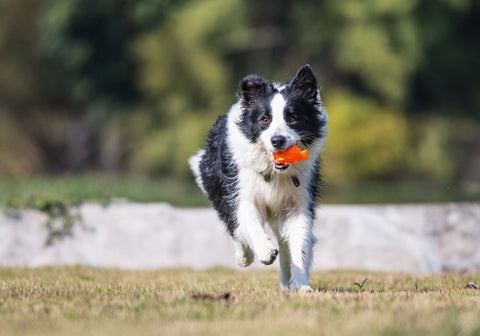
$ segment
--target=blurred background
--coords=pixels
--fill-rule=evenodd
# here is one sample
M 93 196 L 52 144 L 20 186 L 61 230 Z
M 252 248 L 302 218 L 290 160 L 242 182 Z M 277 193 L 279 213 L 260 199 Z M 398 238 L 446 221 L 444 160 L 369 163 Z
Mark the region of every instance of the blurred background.
M 323 158 L 324 202 L 333 203 L 472 201 L 480 199 L 480 2 L 476 0 L 328 0 L 320 1 L 264 0 L 68 0 L 0 0 L 0 197 L 9 200 L 37 192 L 54 193 L 72 201 L 124 196 L 136 201 L 166 201 L 182 206 L 207 205 L 188 170 L 187 158 L 204 145 L 205 136 L 218 115 L 222 114 L 235 102 L 238 83 L 247 74 L 256 72 L 267 78 L 280 82 L 288 81 L 302 64 L 310 63 L 315 71 L 329 115 L 329 136 Z

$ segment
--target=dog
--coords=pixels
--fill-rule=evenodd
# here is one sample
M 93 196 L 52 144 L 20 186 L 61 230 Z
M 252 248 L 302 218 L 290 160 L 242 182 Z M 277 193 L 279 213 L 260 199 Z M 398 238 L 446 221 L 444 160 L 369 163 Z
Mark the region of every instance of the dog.
M 207 136 L 205 148 L 189 159 L 189 163 L 198 185 L 208 198 L 233 239 L 237 264 L 243 267 L 250 265 L 256 256 L 262 264 L 271 265 L 280 254 L 280 288 L 285 291 L 312 291 L 309 282 L 313 246 L 317 242 L 312 230 L 315 218 L 316 201 L 320 185 L 320 153 L 326 139 L 328 118 L 312 68 L 308 64 L 301 67 L 290 81 L 283 85 L 267 80 L 256 74 L 247 75 L 241 82 L 237 101 L 226 114 L 219 117 Z M 273 153 L 289 148 L 294 145 L 307 150 L 310 159 L 293 164 L 280 164 L 273 160 Z M 278 249 L 265 229 L 268 224 L 278 243 Z

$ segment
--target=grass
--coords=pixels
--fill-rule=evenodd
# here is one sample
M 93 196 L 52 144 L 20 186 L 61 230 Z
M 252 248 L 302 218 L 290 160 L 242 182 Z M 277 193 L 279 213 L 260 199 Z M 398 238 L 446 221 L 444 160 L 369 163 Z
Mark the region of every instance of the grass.
M 180 334 L 203 335 L 291 335 L 295 334 L 308 335 L 480 335 L 480 291 L 463 288 L 470 281 L 478 282 L 479 274 L 445 274 L 422 276 L 345 271 L 317 272 L 312 275 L 312 286 L 318 290 L 310 294 L 291 293 L 286 295 L 277 288 L 278 273 L 274 271 L 238 271 L 214 269 L 208 271 L 166 270 L 151 272 L 104 270 L 82 267 L 58 267 L 37 269 L 0 269 L 0 335 L 171 335 Z M 223 300 L 223 293 L 233 293 L 234 301 Z
M 364 182 L 339 186 L 332 186 L 326 185 L 323 194 L 322 201 L 326 203 L 337 204 L 354 203 L 358 204 L 381 203 L 433 203 L 456 202 L 478 202 L 480 199 L 480 183 L 475 181 L 453 184 L 411 180 L 396 180 L 398 181 L 380 182 Z
M 120 176 L 86 175 L 66 175 L 51 177 L 37 177 L 22 179 L 14 179 L 0 178 L 0 204 L 3 208 L 28 206 L 42 210 L 53 203 L 61 203 L 67 206 L 88 201 L 92 202 L 107 203 L 116 198 L 124 198 L 138 202 L 167 202 L 176 206 L 209 206 L 206 198 L 194 183 L 193 179 L 151 178 Z M 366 183 L 343 186 L 333 186 L 326 184 L 322 194 L 321 202 L 325 204 L 366 203 L 393 203 L 426 202 L 475 201 L 480 200 L 480 184 L 471 183 L 463 185 L 451 186 L 414 181 L 400 181 L 387 183 Z
M 89 201 L 94 202 L 107 203 L 116 198 L 124 198 L 139 202 L 168 202 L 173 205 L 180 206 L 207 206 L 208 202 L 201 192 L 199 188 L 194 185 L 193 180 L 169 179 L 165 178 L 160 179 L 120 176 L 86 175 L 65 175 L 52 177 L 38 177 L 18 179 L 0 179 L 0 203 L 4 208 L 8 206 L 19 207 L 34 205 L 33 207 L 40 208 L 44 202 L 60 201 L 70 204 L 75 204 Z

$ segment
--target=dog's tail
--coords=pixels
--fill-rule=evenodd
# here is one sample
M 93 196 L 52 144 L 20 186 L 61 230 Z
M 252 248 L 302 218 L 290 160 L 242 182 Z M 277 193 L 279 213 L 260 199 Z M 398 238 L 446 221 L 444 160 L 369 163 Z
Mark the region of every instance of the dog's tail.
M 195 177 L 196 182 L 204 194 L 208 194 L 207 193 L 204 187 L 203 181 L 201 176 L 200 163 L 205 152 L 206 151 L 202 149 L 195 155 L 191 157 L 190 157 L 188 161 L 191 169 Z

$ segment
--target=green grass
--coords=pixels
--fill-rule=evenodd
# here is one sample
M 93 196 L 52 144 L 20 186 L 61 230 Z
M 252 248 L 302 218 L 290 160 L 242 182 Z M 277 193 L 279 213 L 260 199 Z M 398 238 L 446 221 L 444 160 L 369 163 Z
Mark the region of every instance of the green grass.
M 426 181 L 404 180 L 384 182 L 364 182 L 340 186 L 330 186 L 326 184 L 323 193 L 322 201 L 326 203 L 334 204 L 357 203 L 355 204 L 381 203 L 432 203 L 455 202 L 478 202 L 480 199 L 480 183 L 473 181 L 466 183 L 435 183 Z
M 277 288 L 278 273 L 274 271 L 239 271 L 216 269 L 207 271 L 171 270 L 148 272 L 101 270 L 83 267 L 68 268 L 62 267 L 31 270 L 19 269 L 0 269 L 0 335 L 173 335 L 177 334 L 208 335 L 212 334 L 233 335 L 428 335 L 480 335 L 480 291 L 463 289 L 470 280 L 477 282 L 480 274 L 450 274 L 419 276 L 342 271 L 313 273 L 311 282 L 316 291 L 310 294 L 291 293 L 286 295 Z M 211 298 L 227 292 L 234 293 L 236 302 Z
M 37 209 L 45 202 L 59 201 L 70 204 L 82 203 L 87 201 L 105 203 L 117 198 L 124 198 L 139 202 L 167 202 L 173 205 L 194 206 L 208 206 L 207 200 L 202 194 L 199 188 L 191 180 L 171 179 L 158 179 L 135 177 L 91 175 L 66 175 L 54 177 L 40 177 L 21 179 L 0 179 L 0 202 L 3 207 L 10 205 L 17 207 L 33 205 Z
M 12 179 L 0 178 L 0 205 L 4 208 L 9 206 L 18 207 L 28 206 L 40 209 L 47 207 L 52 203 L 62 203 L 68 205 L 89 201 L 107 203 L 116 198 L 123 198 L 139 202 L 167 202 L 176 206 L 209 206 L 208 201 L 195 184 L 192 178 L 188 179 L 160 178 L 159 179 L 121 176 L 85 175 L 67 175 L 52 177 L 38 177 L 22 179 Z M 326 204 L 365 203 L 393 203 L 426 202 L 476 201 L 480 200 L 480 184 L 471 183 L 463 185 L 454 185 L 448 186 L 415 181 L 400 181 L 387 183 L 366 183 L 341 186 L 333 186 L 326 184 L 322 193 L 321 203 Z

